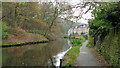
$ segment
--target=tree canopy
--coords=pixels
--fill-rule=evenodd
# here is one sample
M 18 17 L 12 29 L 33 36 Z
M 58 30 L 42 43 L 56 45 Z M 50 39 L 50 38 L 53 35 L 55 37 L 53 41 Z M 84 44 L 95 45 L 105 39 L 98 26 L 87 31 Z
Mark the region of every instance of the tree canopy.
M 97 4 L 92 12 L 93 16 L 94 14 L 94 19 L 89 20 L 90 31 L 90 35 L 93 36 L 97 35 L 101 35 L 103 31 L 107 30 L 111 28 L 120 28 L 120 16 L 119 18 L 120 12 L 119 13 L 120 7 L 120 5 L 119 7 L 120 3 L 120 2 L 116 2 L 118 3 L 97 3 Z

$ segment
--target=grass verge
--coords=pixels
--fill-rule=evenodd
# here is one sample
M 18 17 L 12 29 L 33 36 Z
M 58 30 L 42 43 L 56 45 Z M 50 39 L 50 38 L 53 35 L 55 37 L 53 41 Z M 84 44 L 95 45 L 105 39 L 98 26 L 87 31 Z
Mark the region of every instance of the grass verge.
M 77 59 L 77 55 L 79 54 L 80 50 L 79 51 L 80 47 L 81 45 L 82 47 L 82 42 L 84 42 L 85 38 L 84 37 L 80 37 L 77 39 L 73 39 L 69 40 L 72 42 L 70 43 L 74 45 L 73 46 L 65 55 L 62 63 L 62 66 L 68 66 L 74 64 L 74 63 Z
M 64 62 L 63 60 L 62 66 L 68 66 L 72 64 L 74 63 L 72 62 L 75 62 L 77 57 L 76 57 L 79 53 L 80 52 L 79 47 L 81 46 L 73 46 L 66 54 L 64 57 Z

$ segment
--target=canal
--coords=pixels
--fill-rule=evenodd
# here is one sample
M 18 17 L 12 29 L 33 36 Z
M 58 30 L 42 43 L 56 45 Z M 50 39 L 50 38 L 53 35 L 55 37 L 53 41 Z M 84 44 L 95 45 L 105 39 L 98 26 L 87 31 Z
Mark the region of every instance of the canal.
M 67 39 L 59 38 L 54 41 L 52 41 L 48 43 L 42 44 L 38 44 L 28 45 L 15 47 L 3 48 L 2 49 L 2 65 L 5 66 L 54 66 L 52 65 L 58 66 L 60 65 L 60 61 L 59 60 L 63 57 L 66 52 L 71 46 L 69 45 L 69 41 Z

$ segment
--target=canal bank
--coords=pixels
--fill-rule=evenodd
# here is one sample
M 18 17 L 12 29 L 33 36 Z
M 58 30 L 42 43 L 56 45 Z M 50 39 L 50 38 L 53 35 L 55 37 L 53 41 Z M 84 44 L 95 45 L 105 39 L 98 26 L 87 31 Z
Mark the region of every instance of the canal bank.
M 61 52 L 55 56 L 54 57 L 56 61 L 54 64 L 54 65 L 58 67 L 59 65 L 59 67 L 62 66 L 63 59 L 66 53 L 72 48 L 72 43 L 71 45 L 70 40 L 68 40 L 68 43 L 69 49 L 68 49 L 65 51 Z
M 25 33 L 21 34 L 20 36 L 20 34 L 16 36 L 10 34 L 9 33 L 8 38 L 2 40 L 2 46 L 0 46 L 1 47 L 8 47 L 17 46 L 24 45 L 28 45 L 34 43 L 32 44 L 37 43 L 39 43 L 37 42 L 42 43 L 50 41 L 45 37 L 39 34 Z

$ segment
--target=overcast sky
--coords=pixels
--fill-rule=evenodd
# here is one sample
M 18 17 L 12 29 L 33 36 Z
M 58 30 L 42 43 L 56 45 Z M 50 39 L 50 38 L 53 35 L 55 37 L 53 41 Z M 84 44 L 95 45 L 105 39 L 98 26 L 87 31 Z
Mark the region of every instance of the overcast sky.
M 87 11 L 87 13 L 82 15 L 82 18 L 77 20 L 78 23 L 83 23 L 88 24 L 88 19 L 94 18 L 92 16 L 92 14 L 90 10 L 88 13 Z M 74 11 L 76 12 L 72 15 L 77 16 L 82 12 L 78 9 Z M 86 12 L 89 7 L 85 7 L 87 8 L 83 8 L 83 11 Z
M 85 15 L 84 13 L 81 19 L 73 19 L 75 18 L 70 19 L 71 21 L 75 22 L 88 24 L 88 19 L 94 18 L 92 16 L 92 14 L 90 10 L 89 13 L 88 11 Z M 79 16 L 80 12 L 81 14 L 81 9 L 79 8 L 74 8 L 72 9 L 74 13 L 73 12 L 73 16 Z M 75 5 L 81 2 L 80 0 L 72 0 L 68 2 L 69 4 L 74 5 Z M 89 7 L 88 6 L 85 8 L 83 8 L 83 12 L 86 12 L 87 11 Z M 67 16 L 68 15 L 65 15 L 61 16 L 61 18 L 63 18 Z

